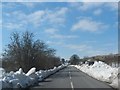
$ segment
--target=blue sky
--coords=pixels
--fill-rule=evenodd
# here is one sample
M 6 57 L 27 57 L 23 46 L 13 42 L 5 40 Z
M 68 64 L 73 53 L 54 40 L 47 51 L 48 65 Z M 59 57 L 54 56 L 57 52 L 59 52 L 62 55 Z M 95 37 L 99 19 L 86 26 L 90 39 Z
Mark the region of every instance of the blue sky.
M 78 54 L 80 57 L 97 55 L 113 53 L 117 53 L 118 51 L 118 31 L 117 26 L 118 20 L 117 13 L 118 15 L 117 8 L 117 3 L 111 3 L 109 2 L 105 3 L 101 2 L 95 3 L 75 2 L 77 3 L 69 2 L 40 2 L 35 3 L 29 2 L 28 3 L 22 2 L 15 3 L 16 2 L 2 3 L 2 46 L 4 50 L 6 45 L 10 42 L 10 34 L 15 31 L 17 31 L 20 33 L 24 32 L 27 30 L 34 33 L 35 35 L 35 39 L 39 39 L 44 41 L 45 42 L 51 47 L 56 49 L 57 50 L 56 55 L 67 59 L 73 54 Z

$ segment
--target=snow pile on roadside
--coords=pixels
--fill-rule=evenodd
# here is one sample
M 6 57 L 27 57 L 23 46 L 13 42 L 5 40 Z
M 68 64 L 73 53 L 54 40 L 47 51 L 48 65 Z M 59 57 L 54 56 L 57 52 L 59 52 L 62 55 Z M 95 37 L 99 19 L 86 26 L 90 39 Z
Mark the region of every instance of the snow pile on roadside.
M 99 61 L 98 62 L 96 61 L 95 60 L 94 64 L 89 66 L 88 64 L 84 64 L 80 66 L 81 65 L 75 65 L 76 68 L 82 71 L 95 78 L 102 81 L 108 82 L 112 87 L 117 88 L 118 88 L 118 68 L 114 68 L 108 65 L 103 62 Z
M 11 71 L 10 73 L 3 76 L 2 75 L 2 79 L 0 79 L 0 84 L 2 84 L 2 88 L 25 88 L 29 86 L 34 85 L 36 83 L 38 83 L 38 81 L 42 81 L 43 80 L 50 75 L 53 74 L 59 70 L 65 67 L 66 67 L 66 65 L 62 65 L 58 67 L 54 67 L 53 69 L 47 70 L 41 70 L 36 72 L 36 68 L 32 68 L 25 74 L 22 69 L 21 67 L 18 71 L 15 72 Z
M 0 68 L 0 79 L 2 79 L 2 77 L 5 73 L 5 70 L 2 68 Z

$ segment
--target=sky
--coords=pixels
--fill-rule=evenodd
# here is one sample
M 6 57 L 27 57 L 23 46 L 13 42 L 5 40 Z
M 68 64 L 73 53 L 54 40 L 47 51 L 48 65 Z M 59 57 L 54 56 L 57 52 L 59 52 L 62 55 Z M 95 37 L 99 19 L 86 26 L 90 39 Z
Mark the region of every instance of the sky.
M 118 10 L 117 3 L 109 2 L 103 3 L 105 2 L 53 2 L 6 2 L 2 3 L 2 45 L 1 43 L 2 50 L 0 50 L 0 54 L 6 47 L 6 45 L 10 43 L 10 37 L 11 33 L 16 31 L 20 33 L 24 32 L 27 30 L 34 33 L 35 37 L 35 39 L 39 39 L 43 41 L 47 44 L 52 48 L 56 49 L 56 55 L 61 57 L 62 58 L 69 59 L 71 55 L 76 54 L 80 56 L 80 58 L 86 56 L 105 55 L 103 54 L 117 53 L 118 51 L 118 25 L 117 27 L 118 21 Z

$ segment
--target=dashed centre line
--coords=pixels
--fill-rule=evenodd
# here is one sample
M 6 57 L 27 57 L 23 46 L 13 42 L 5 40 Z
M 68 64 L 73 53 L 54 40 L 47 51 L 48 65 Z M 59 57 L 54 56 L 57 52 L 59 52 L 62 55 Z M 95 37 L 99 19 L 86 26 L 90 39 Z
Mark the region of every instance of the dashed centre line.
M 73 83 L 71 81 L 71 86 L 72 90 L 74 90 Z
M 69 70 L 69 71 L 70 83 L 72 90 L 74 90 L 74 88 L 71 76 L 70 69 Z

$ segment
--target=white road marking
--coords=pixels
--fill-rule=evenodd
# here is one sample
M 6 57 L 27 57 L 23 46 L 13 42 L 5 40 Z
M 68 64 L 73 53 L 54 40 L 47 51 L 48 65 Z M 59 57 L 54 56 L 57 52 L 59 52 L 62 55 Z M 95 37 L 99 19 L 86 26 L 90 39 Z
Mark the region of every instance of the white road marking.
M 71 75 L 70 78 L 71 80 Z
M 71 80 L 71 86 L 72 90 L 74 90 L 73 84 Z
M 74 90 L 73 82 L 72 81 L 70 69 L 69 70 L 69 71 L 70 83 L 72 90 Z

